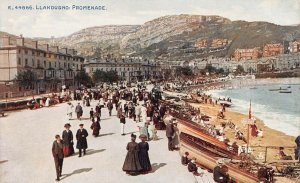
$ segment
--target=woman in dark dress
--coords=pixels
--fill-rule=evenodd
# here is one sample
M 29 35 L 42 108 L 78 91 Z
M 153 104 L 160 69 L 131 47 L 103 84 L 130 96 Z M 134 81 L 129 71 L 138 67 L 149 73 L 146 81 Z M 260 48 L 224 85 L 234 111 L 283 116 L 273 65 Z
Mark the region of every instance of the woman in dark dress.
M 92 123 L 91 128 L 93 131 L 93 136 L 97 137 L 99 135 L 101 127 L 100 128 L 100 124 L 97 118 L 96 122 L 94 118 L 92 118 Z
M 136 135 L 132 134 L 131 137 L 131 142 L 128 143 L 126 149 L 128 150 L 123 166 L 122 170 L 126 172 L 128 174 L 133 175 L 137 175 L 142 169 L 141 165 L 140 164 L 138 156 L 139 148 L 138 144 L 135 142 L 136 138 Z
M 147 136 L 143 134 L 141 134 L 140 137 L 141 141 L 138 145 L 139 149 L 139 156 L 140 166 L 141 164 L 143 171 L 142 169 L 143 173 L 147 173 L 147 172 L 151 171 L 152 168 L 151 165 L 148 153 L 149 149 L 149 146 L 147 142 L 146 143 L 147 137 Z
M 73 139 L 73 134 L 71 130 L 70 129 L 71 125 L 68 123 L 64 125 L 65 129 L 62 134 L 62 139 L 64 143 L 63 145 L 63 149 L 64 157 L 67 157 L 73 154 L 74 154 Z

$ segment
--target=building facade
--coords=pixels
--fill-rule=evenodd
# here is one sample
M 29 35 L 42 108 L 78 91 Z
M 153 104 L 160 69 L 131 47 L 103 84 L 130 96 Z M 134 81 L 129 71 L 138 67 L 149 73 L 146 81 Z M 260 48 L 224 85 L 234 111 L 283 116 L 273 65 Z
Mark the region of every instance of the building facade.
M 72 86 L 75 84 L 74 77 L 78 71 L 82 70 L 82 66 L 84 58 L 76 55 L 76 51 L 72 49 L 55 47 L 51 47 L 47 44 L 41 46 L 37 41 L 27 40 L 22 37 L 16 37 L 2 36 L 0 44 L 0 72 L 2 73 L 0 76 L 0 82 L 1 88 L 0 92 L 10 91 L 19 92 L 17 91 L 31 90 L 36 93 L 49 92 L 53 91 L 63 85 Z M 27 70 L 31 70 L 36 76 L 35 84 L 29 88 L 23 88 L 16 85 L 15 79 L 18 74 Z M 6 86 L 11 86 L 8 90 Z
M 284 46 L 282 44 L 278 43 L 274 44 L 266 44 L 263 48 L 263 56 L 266 57 L 274 56 L 279 55 L 284 53 Z
M 94 72 L 97 70 L 106 71 L 104 72 L 110 71 L 112 70 L 117 72 L 118 76 L 122 79 L 130 82 L 141 81 L 152 79 L 156 79 L 160 77 L 161 76 L 159 63 L 152 61 L 144 59 L 144 60 L 140 58 L 131 58 L 127 57 L 126 59 L 125 57 L 120 59 L 115 58 L 107 59 L 97 59 L 99 58 L 86 60 L 84 63 L 84 68 L 87 73 L 92 77 Z
M 297 40 L 289 42 L 289 52 L 291 53 L 295 53 L 300 52 L 300 40 Z
M 235 60 L 239 61 L 242 60 L 249 60 L 258 59 L 260 56 L 260 52 L 259 48 L 252 48 L 248 49 L 236 49 L 234 53 L 234 56 Z

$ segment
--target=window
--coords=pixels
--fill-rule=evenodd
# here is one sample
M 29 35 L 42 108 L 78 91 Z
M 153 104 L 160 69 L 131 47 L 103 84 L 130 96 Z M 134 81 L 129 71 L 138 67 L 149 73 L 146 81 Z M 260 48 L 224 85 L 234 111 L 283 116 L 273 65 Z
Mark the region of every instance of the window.
M 37 60 L 37 67 L 40 67 L 40 60 Z
M 25 50 L 25 54 L 28 54 L 28 50 L 26 48 Z
M 46 69 L 46 61 L 44 61 L 44 66 Z
M 51 62 L 49 62 L 49 68 L 51 68 Z
M 35 55 L 35 53 L 36 52 L 32 51 L 32 55 Z
M 66 68 L 66 63 L 64 63 L 64 68 Z
M 29 65 L 28 64 L 28 59 L 26 57 L 25 62 L 25 66 Z
M 57 64 L 58 63 L 54 62 L 55 65 L 54 66 L 56 69 Z
M 35 66 L 35 61 L 36 60 L 32 59 L 32 66 Z
M 18 49 L 18 53 L 20 54 L 21 53 L 21 49 Z
M 18 65 L 21 65 L 21 59 L 22 58 L 18 57 Z

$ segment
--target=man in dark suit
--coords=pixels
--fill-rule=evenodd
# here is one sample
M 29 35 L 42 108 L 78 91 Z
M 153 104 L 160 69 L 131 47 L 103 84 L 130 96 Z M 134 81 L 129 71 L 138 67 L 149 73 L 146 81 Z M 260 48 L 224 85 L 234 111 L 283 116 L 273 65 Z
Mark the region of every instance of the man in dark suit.
M 173 151 L 173 144 L 172 144 L 174 132 L 173 121 L 173 119 L 169 121 L 170 122 L 166 124 L 166 135 L 168 139 L 168 147 L 169 151 Z
M 62 173 L 62 169 L 64 156 L 63 151 L 63 143 L 59 135 L 56 135 L 55 138 L 55 142 L 54 140 L 52 148 L 52 152 L 54 159 L 55 164 L 57 179 L 56 177 L 56 181 L 59 181 Z
M 76 134 L 77 143 L 76 148 L 79 149 L 79 157 L 83 156 L 82 155 L 82 149 L 83 151 L 84 156 L 86 154 L 86 150 L 88 146 L 87 143 L 87 139 L 85 138 L 89 135 L 88 134 L 87 130 L 83 128 L 83 124 L 80 124 L 80 130 L 79 128 Z
M 110 99 L 108 103 L 107 102 L 107 107 L 109 111 L 109 116 L 111 116 L 113 107 L 113 104 Z

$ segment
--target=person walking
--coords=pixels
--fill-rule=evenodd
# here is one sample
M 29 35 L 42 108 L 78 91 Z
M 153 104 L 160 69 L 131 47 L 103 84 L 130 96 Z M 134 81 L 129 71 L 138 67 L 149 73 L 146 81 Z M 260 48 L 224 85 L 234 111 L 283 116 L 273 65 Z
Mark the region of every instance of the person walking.
M 92 107 L 90 110 L 90 119 L 91 121 L 94 117 L 94 111 Z
M 168 139 L 168 147 L 169 151 L 173 151 L 173 145 L 172 140 L 173 142 L 174 129 L 173 124 L 173 120 L 170 120 L 169 123 L 166 124 L 166 135 Z
M 138 103 L 135 108 L 135 117 L 134 121 L 142 122 L 141 121 L 141 116 L 142 110 L 141 112 L 141 107 Z
M 109 111 L 109 116 L 111 116 L 113 107 L 113 104 L 110 99 L 108 103 L 107 102 L 107 107 Z
M 67 157 L 73 154 L 74 154 L 73 141 L 73 134 L 71 130 L 70 129 L 71 125 L 68 123 L 67 123 L 64 125 L 65 129 L 62 133 L 62 139 L 64 143 L 63 148 L 63 152 L 65 157 Z
M 96 117 L 96 121 L 95 118 L 92 118 L 92 123 L 91 128 L 93 131 L 93 136 L 97 137 L 98 135 L 99 137 L 100 129 L 101 129 L 100 124 L 98 119 Z
M 121 116 L 120 114 L 120 119 L 121 131 L 121 135 L 125 136 L 123 135 L 125 135 L 124 131 L 124 127 L 126 122 L 126 117 L 124 112 L 122 112 Z
M 67 111 L 68 119 L 71 120 L 72 118 L 73 109 L 74 107 L 72 103 L 70 102 L 68 102 Z
M 139 155 L 138 153 L 139 159 L 139 161 L 142 168 L 142 172 L 145 173 L 149 172 L 152 169 L 150 161 L 148 152 L 149 150 L 149 144 L 145 141 L 147 140 L 147 136 L 143 134 L 142 134 L 138 137 L 142 140 L 140 141 L 142 142 L 138 143 L 139 151 Z
M 81 120 L 81 117 L 83 113 L 83 110 L 80 104 L 79 102 L 75 109 L 75 111 L 77 115 L 77 119 L 80 120 Z
M 56 177 L 57 175 L 56 181 L 60 181 L 60 179 L 62 172 L 63 161 L 64 157 L 63 148 L 63 141 L 61 139 L 59 135 L 55 135 L 55 141 L 53 142 L 52 149 L 52 154 L 54 158 L 55 165 L 56 171 Z
M 80 125 L 79 124 L 80 128 L 79 130 L 78 128 L 76 135 L 77 143 L 76 148 L 79 149 L 79 157 L 83 156 L 82 155 L 82 149 L 83 151 L 83 155 L 87 154 L 86 153 L 86 150 L 88 146 L 87 143 L 87 139 L 85 138 L 89 135 L 88 134 L 87 130 L 82 127 L 85 125 L 81 124 Z
M 132 134 L 131 137 L 131 142 L 128 143 L 126 148 L 128 152 L 127 153 L 123 166 L 122 170 L 126 172 L 127 174 L 132 175 L 136 175 L 143 169 L 140 164 L 138 154 L 139 150 L 139 146 L 138 145 L 135 141 L 136 139 L 136 135 Z

